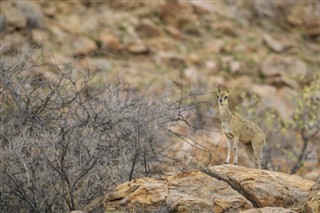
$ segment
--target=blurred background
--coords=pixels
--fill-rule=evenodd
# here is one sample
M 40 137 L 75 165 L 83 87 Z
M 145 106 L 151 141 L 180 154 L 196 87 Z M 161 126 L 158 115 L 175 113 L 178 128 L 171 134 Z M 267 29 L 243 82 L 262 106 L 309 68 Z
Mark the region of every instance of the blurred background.
M 167 136 L 158 141 L 154 147 L 163 155 L 150 163 L 146 172 L 146 163 L 141 160 L 145 172 L 135 174 L 127 169 L 126 177 L 118 179 L 114 183 L 121 182 L 134 177 L 155 175 L 168 171 L 186 169 L 191 161 L 208 166 L 223 164 L 226 154 L 226 138 L 221 134 L 216 94 L 218 84 L 231 90 L 229 106 L 232 111 L 258 124 L 267 135 L 267 144 L 264 151 L 264 168 L 289 173 L 295 173 L 315 181 L 320 177 L 320 1 L 292 1 L 230 0 L 222 1 L 170 0 L 136 1 L 109 0 L 103 1 L 77 0 L 67 1 L 12 0 L 1 1 L 0 26 L 1 58 L 16 57 L 24 51 L 33 53 L 28 62 L 37 65 L 37 69 L 29 69 L 21 76 L 39 80 L 48 81 L 55 78 L 58 70 L 38 66 L 52 64 L 61 69 L 67 69 L 65 64 L 72 64 L 73 76 L 80 77 L 90 75 L 90 81 L 86 81 L 86 91 L 97 91 L 112 82 L 129 85 L 130 89 L 136 91 L 148 100 L 157 100 L 166 95 L 166 100 L 182 100 L 185 94 L 192 96 L 192 101 L 188 100 L 183 104 L 192 103 L 194 107 L 187 120 L 193 124 L 183 122 L 170 126 L 170 130 L 182 137 Z M 252 166 L 240 147 L 239 165 Z M 167 106 L 160 109 L 168 110 L 173 108 Z M 2 81 L 2 94 L 6 84 Z M 119 164 L 118 160 L 110 165 Z M 0 100 L 4 104 L 4 95 Z M 7 110 L 1 107 L 3 113 Z

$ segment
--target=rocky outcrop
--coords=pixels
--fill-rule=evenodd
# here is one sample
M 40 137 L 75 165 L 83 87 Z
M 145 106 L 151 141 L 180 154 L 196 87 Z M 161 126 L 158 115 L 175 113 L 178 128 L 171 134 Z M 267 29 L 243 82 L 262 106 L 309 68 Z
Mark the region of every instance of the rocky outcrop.
M 320 212 L 320 180 L 318 179 L 317 183 L 313 185 L 311 192 L 308 197 L 307 201 L 303 204 L 300 210 L 300 212 L 307 213 L 316 213 Z
M 126 182 L 118 186 L 114 192 L 110 193 L 101 201 L 99 205 L 90 209 L 99 208 L 108 211 L 135 211 L 152 212 L 157 211 L 180 212 L 237 212 L 258 213 L 281 212 L 288 213 L 293 211 L 289 209 L 301 201 L 306 201 L 314 182 L 304 179 L 299 176 L 270 171 L 254 169 L 231 165 L 222 165 L 209 168 L 200 169 L 203 171 L 192 171 L 168 174 L 158 179 L 148 178 L 141 178 Z
M 264 170 L 252 169 L 230 165 L 225 166 L 216 166 L 209 169 L 207 171 L 210 175 L 226 182 L 233 188 L 241 193 L 249 200 L 250 200 L 255 207 L 281 207 L 288 208 L 299 202 L 306 201 L 314 182 L 295 175 L 290 175 L 282 173 Z

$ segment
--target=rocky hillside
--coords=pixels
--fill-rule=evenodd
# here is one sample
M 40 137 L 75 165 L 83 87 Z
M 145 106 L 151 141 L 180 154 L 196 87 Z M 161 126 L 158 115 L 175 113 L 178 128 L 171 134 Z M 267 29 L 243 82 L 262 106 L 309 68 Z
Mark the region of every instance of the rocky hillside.
M 313 179 L 318 177 L 312 169 L 316 167 L 319 174 L 319 144 L 314 143 L 319 139 L 318 126 L 320 117 L 311 115 L 309 121 L 301 125 L 295 120 L 302 118 L 312 110 L 316 116 L 319 103 L 312 101 L 314 109 L 303 107 L 299 102 L 307 102 L 296 97 L 306 97 L 301 94 L 311 90 L 306 88 L 313 81 L 315 86 L 308 97 L 316 101 L 320 96 L 319 92 L 312 92 L 318 90 L 319 84 L 315 75 L 319 73 L 319 41 L 320 29 L 319 16 L 320 6 L 318 1 L 308 1 L 290 2 L 283 0 L 268 2 L 258 0 L 246 1 L 191 1 L 169 0 L 128 2 L 124 1 L 94 1 L 81 0 L 72 2 L 34 1 L 2 1 L 0 18 L 1 42 L 7 46 L 3 50 L 30 43 L 37 47 L 45 47 L 43 62 L 61 64 L 72 61 L 90 73 L 96 73 L 90 84 L 92 88 L 96 88 L 115 78 L 128 83 L 143 93 L 160 94 L 169 86 L 176 85 L 170 92 L 180 96 L 181 85 L 185 90 L 196 89 L 203 93 L 198 102 L 207 104 L 199 106 L 198 112 L 201 116 L 204 131 L 195 135 L 194 141 L 200 141 L 204 149 L 217 152 L 225 150 L 225 137 L 219 145 L 220 132 L 219 121 L 214 119 L 218 114 L 216 109 L 215 88 L 217 84 L 232 88 L 231 106 L 243 116 L 258 123 L 266 133 L 268 138 L 267 153 L 269 169 L 290 172 L 295 172 Z M 181 160 L 185 152 L 192 153 L 200 146 L 169 142 L 175 147 L 183 147 L 169 154 Z M 305 125 L 309 130 L 307 135 L 302 134 Z M 219 158 L 210 164 L 218 164 Z M 212 143 L 218 146 L 211 150 Z M 305 167 L 301 170 L 303 160 Z M 302 109 L 307 110 L 301 114 Z M 49 76 L 47 71 L 44 76 Z
M 217 212 L 284 212 L 317 209 L 318 185 L 310 195 L 311 187 L 320 177 L 320 2 L 315 0 L 294 1 L 228 0 L 197 1 L 193 0 L 163 0 L 145 1 L 107 0 L 103 1 L 79 0 L 65 1 L 12 0 L 0 2 L 0 112 L 6 114 L 6 120 L 0 117 L 2 123 L 0 137 L 6 144 L 1 147 L 1 161 L 9 164 L 1 169 L 0 176 L 7 172 L 4 205 L 14 208 L 20 203 L 27 209 L 72 210 L 101 195 L 102 191 L 114 191 L 95 204 L 91 203 L 92 209 L 100 205 L 97 211 L 131 210 L 187 212 L 186 206 L 191 206 L 196 212 L 200 209 Z M 226 138 L 221 132 L 216 96 L 217 84 L 230 89 L 230 109 L 245 118 L 258 124 L 266 134 L 267 142 L 264 150 L 263 171 L 248 169 L 252 166 L 243 149 L 239 146 L 239 165 L 249 167 L 223 166 L 226 156 Z M 207 166 L 209 170 L 185 172 L 191 162 Z M 67 153 L 64 147 L 50 144 L 63 145 L 67 134 L 75 151 Z M 177 109 L 179 117 L 188 117 L 184 122 L 176 122 L 168 113 Z M 78 142 L 83 139 L 87 145 L 84 150 L 78 151 Z M 20 118 L 30 119 L 31 124 L 21 125 Z M 39 125 L 40 118 L 52 116 L 57 120 L 46 119 Z M 83 119 L 89 112 L 95 112 L 91 119 Z M 19 189 L 24 196 L 17 195 L 12 188 Z M 64 154 L 70 154 L 68 161 L 60 156 Z M 113 125 L 105 120 L 117 118 Z M 107 161 L 98 160 L 100 153 Z M 20 112 L 15 114 L 15 121 L 11 120 L 13 112 Z M 78 119 L 78 125 L 73 124 L 72 119 Z M 30 141 L 36 141 L 39 146 L 35 147 Z M 44 142 L 49 144 L 45 150 L 42 146 Z M 179 101 L 185 95 L 191 98 Z M 70 100 L 76 105 L 67 106 Z M 154 123 L 149 118 L 159 118 Z M 107 94 L 100 91 L 107 87 Z M 54 89 L 53 85 L 58 85 L 60 90 Z M 67 127 L 62 129 L 59 121 Z M 146 118 L 141 126 L 141 117 Z M 85 158 L 89 164 L 81 163 Z M 88 173 L 87 168 L 94 161 Z M 75 182 L 70 188 L 70 180 Z
M 295 175 L 289 175 L 282 173 L 263 170 L 249 169 L 244 167 L 229 165 L 217 166 L 206 169 L 189 171 L 180 173 L 173 173 L 167 174 L 156 179 L 152 178 L 141 178 L 126 182 L 118 186 L 114 192 L 108 194 L 101 200 L 87 207 L 88 212 L 111 212 L 115 211 L 134 212 L 218 212 L 268 213 L 275 212 L 281 213 L 302 212 L 319 212 L 320 205 L 319 194 L 320 192 L 318 186 L 313 182 Z

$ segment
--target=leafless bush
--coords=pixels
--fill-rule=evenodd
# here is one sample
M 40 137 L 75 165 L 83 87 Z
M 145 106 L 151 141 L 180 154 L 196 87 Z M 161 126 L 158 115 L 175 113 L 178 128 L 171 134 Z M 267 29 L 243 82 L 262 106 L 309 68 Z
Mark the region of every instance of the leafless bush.
M 188 117 L 193 108 L 193 102 L 194 94 L 189 94 L 174 102 L 164 95 L 154 99 L 136 91 L 127 84 L 115 83 L 109 83 L 102 89 L 92 89 L 89 85 L 92 76 L 88 75 L 82 78 L 74 78 L 75 67 L 50 64 L 40 64 L 41 55 L 37 55 L 29 48 L 20 48 L 9 51 L 2 46 L 0 65 L 0 102 L 1 174 L 1 209 L 8 212 L 63 212 L 82 208 L 92 200 L 120 182 L 141 176 L 147 176 L 150 171 L 150 164 L 161 160 L 155 146 L 168 138 L 172 133 L 169 127 L 179 122 L 184 122 L 188 125 Z M 46 74 L 56 73 L 50 77 Z

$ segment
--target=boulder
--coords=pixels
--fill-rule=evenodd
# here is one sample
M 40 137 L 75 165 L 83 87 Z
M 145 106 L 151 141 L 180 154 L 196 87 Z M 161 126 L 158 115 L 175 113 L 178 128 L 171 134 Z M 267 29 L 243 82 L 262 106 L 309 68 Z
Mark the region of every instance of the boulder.
M 297 76 L 305 76 L 307 73 L 307 66 L 305 62 L 297 58 L 289 56 L 271 55 L 262 63 L 261 71 L 262 73 L 263 74 L 268 77 L 273 76 L 279 76 L 290 75 L 294 77 Z
M 288 46 L 289 48 L 289 45 L 284 42 L 273 37 L 267 34 L 264 34 L 263 37 L 265 43 L 269 48 L 275 52 L 279 53 L 284 51 Z
M 160 28 L 155 25 L 151 20 L 147 19 L 143 19 L 140 24 L 136 27 L 136 30 L 140 37 L 144 39 L 146 38 L 150 38 L 162 36 L 163 34 Z
M 279 207 L 266 207 L 262 208 L 256 208 L 243 211 L 239 212 L 242 213 L 294 213 L 296 212 L 288 209 L 287 209 Z
M 92 40 L 86 37 L 79 37 L 72 43 L 73 51 L 73 55 L 78 56 L 85 56 L 90 54 L 97 50 L 98 48 L 95 42 Z
M 226 182 L 246 197 L 256 207 L 279 207 L 288 208 L 300 202 L 306 201 L 314 182 L 300 177 L 296 175 L 291 175 L 283 173 L 271 171 L 247 168 L 233 165 L 225 165 L 212 167 L 207 171 L 210 175 Z
M 306 202 L 302 205 L 301 212 L 308 213 L 319 213 L 320 211 L 320 181 L 318 178 L 318 180 L 314 185 L 308 197 L 307 202 Z
M 297 88 L 300 86 L 296 83 L 299 81 L 305 81 L 310 80 L 306 77 L 308 77 L 308 67 L 306 63 L 302 60 L 296 57 L 290 56 L 274 55 L 270 55 L 262 62 L 261 69 L 261 73 L 268 78 L 269 83 L 274 85 L 281 86 L 285 86 L 283 85 L 289 86 L 293 88 Z
M 187 26 L 187 25 L 191 24 L 195 24 L 197 20 L 197 16 L 194 12 L 192 5 L 189 2 L 180 0 L 167 0 L 165 4 L 160 8 L 160 17 L 161 17 L 165 24 L 175 26 L 173 27 L 185 29 L 183 28 Z
M 24 13 L 20 10 L 14 7 L 9 7 L 3 10 L 4 17 L 5 22 L 6 20 L 6 25 L 8 26 L 7 30 L 10 31 L 12 30 L 26 28 L 27 26 L 27 18 Z
M 248 168 L 232 165 L 222 165 L 206 168 L 202 166 L 198 166 L 202 171 L 196 170 L 179 173 L 169 173 L 157 178 L 139 178 L 124 183 L 120 185 L 112 192 L 107 195 L 93 206 L 88 206 L 85 210 L 89 211 L 94 209 L 98 209 L 102 212 L 116 211 L 143 212 L 153 212 L 157 211 L 174 212 L 235 212 L 258 213 L 270 213 L 268 212 L 290 213 L 294 211 L 288 209 L 298 205 L 301 202 L 317 201 L 313 197 L 307 200 L 314 182 L 302 178 L 296 175 L 291 175 L 278 172 Z M 314 208 L 314 203 L 312 203 L 310 208 Z
M 285 24 L 295 27 L 303 29 L 305 34 L 312 36 L 316 36 L 320 35 L 320 26 L 319 19 L 320 1 L 291 1 L 283 0 L 271 1 L 267 1 L 255 0 L 253 4 L 253 10 L 256 15 L 264 20 L 268 19 L 272 20 L 276 24 L 282 26 Z
M 252 204 L 239 193 L 231 188 L 228 184 L 224 182 L 211 177 L 208 175 L 199 171 L 191 171 L 178 174 L 169 174 L 158 180 L 150 178 L 143 178 L 130 181 L 118 186 L 114 192 L 108 194 L 104 202 L 105 211 L 122 210 L 129 209 L 134 211 L 143 209 L 146 212 L 151 212 L 165 206 L 169 212 L 233 212 L 252 208 Z
M 101 32 L 99 36 L 98 42 L 100 42 L 101 47 L 102 51 L 107 51 L 107 53 L 119 53 L 123 50 L 123 46 L 120 41 L 118 37 L 112 33 L 105 32 Z
M 142 42 L 134 42 L 136 43 L 131 43 L 133 44 L 128 45 L 127 49 L 129 53 L 136 54 L 144 54 L 148 53 L 149 50 L 147 46 Z

